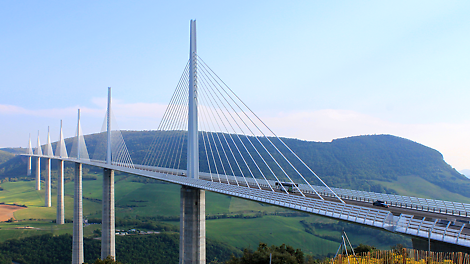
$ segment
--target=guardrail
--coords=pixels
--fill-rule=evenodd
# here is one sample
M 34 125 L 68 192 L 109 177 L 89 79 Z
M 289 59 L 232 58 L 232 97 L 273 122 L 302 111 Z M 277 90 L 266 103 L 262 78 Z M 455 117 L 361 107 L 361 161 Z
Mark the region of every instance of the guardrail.
M 413 216 L 404 215 L 396 216 L 392 215 L 389 211 L 373 208 L 369 208 L 336 202 L 323 200 L 297 195 L 293 195 L 254 188 L 247 188 L 243 186 L 190 178 L 182 176 L 186 172 L 183 170 L 176 170 L 136 165 L 136 169 L 113 166 L 107 166 L 109 168 L 133 174 L 168 182 L 192 187 L 210 191 L 278 206 L 346 221 L 364 225 L 376 227 L 390 231 L 424 238 L 428 238 L 430 232 L 433 240 L 470 247 L 470 236 L 462 234 L 465 224 L 458 230 L 449 228 L 449 225 L 445 228 L 436 225 L 437 220 L 433 222 L 427 221 L 424 218 L 420 220 L 413 219 Z M 249 185 L 255 186 L 254 182 L 249 182 Z M 208 175 L 200 175 L 204 178 Z
M 136 175 L 201 189 L 278 206 L 305 212 L 365 225 L 377 227 L 390 231 L 425 238 L 429 237 L 434 240 L 470 247 L 470 236 L 462 233 L 465 224 L 458 230 L 449 227 L 451 223 L 450 221 L 445 228 L 437 224 L 437 220 L 433 222 L 424 219 L 419 220 L 413 219 L 413 216 L 403 214 L 399 216 L 394 216 L 388 211 L 375 208 L 370 208 L 330 201 L 311 198 L 309 197 L 265 190 L 256 188 L 247 188 L 237 183 L 236 185 L 202 179 L 195 179 L 184 177 L 186 170 L 179 170 L 137 165 L 133 168 L 114 164 L 109 165 L 101 161 L 83 160 L 78 160 L 70 158 L 47 157 L 74 162 L 79 162 L 84 164 L 116 170 Z M 258 185 L 253 180 L 247 181 L 250 186 L 254 187 Z M 207 178 L 208 173 L 201 173 L 201 178 Z M 369 198 L 358 197 L 364 201 Z M 341 189 L 335 188 L 334 191 L 346 189 Z M 343 193 L 338 192 L 346 199 Z M 328 196 L 325 191 L 323 195 Z M 233 176 L 232 180 L 237 180 Z

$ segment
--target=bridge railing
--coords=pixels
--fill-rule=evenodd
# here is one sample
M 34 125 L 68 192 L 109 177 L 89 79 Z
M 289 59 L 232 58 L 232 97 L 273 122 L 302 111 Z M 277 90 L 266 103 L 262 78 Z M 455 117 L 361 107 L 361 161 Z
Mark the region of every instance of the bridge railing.
M 350 200 L 367 202 L 371 203 L 378 200 L 384 201 L 391 206 L 416 210 L 428 212 L 432 212 L 454 216 L 470 217 L 470 204 L 455 202 L 430 199 L 396 195 L 378 193 L 345 189 L 337 188 L 332 188 L 339 197 L 344 200 Z M 320 195 L 333 198 L 335 196 L 328 190 L 320 186 L 314 186 Z M 312 193 L 312 192 L 305 188 L 305 193 Z
M 375 201 L 380 200 L 385 202 L 391 206 L 427 212 L 433 212 L 453 216 L 470 217 L 470 204 L 464 203 L 414 197 L 388 194 L 337 188 L 331 188 L 341 199 L 346 200 L 359 201 L 372 203 Z M 200 173 L 200 178 L 207 180 L 225 179 L 227 177 L 232 182 L 238 182 L 242 185 L 247 185 L 243 182 L 247 180 L 250 186 L 255 186 L 256 184 L 254 179 L 244 179 L 241 177 L 229 175 L 230 176 L 205 173 Z M 335 198 L 333 193 L 323 186 L 312 185 L 321 196 Z M 315 195 L 314 191 L 308 186 L 300 183 L 299 188 L 306 194 Z M 263 180 L 258 180 L 259 184 L 263 186 L 267 186 L 267 184 L 263 184 Z M 269 180 L 270 185 L 274 186 L 275 181 Z
M 418 219 L 414 219 L 412 215 L 408 215 L 402 214 L 397 221 L 392 231 L 403 233 L 424 238 L 429 238 L 450 243 L 462 245 L 466 246 L 470 246 L 470 236 L 462 233 L 465 226 L 465 224 L 459 229 L 450 228 L 451 222 L 447 222 L 446 226 L 442 226 L 436 219 L 434 222 L 427 221 L 423 218 L 419 220 Z
M 410 215 L 393 216 L 389 211 L 374 208 L 370 208 L 319 199 L 297 195 L 292 195 L 281 192 L 276 192 L 255 188 L 247 188 L 243 185 L 229 184 L 221 182 L 209 181 L 205 179 L 193 179 L 185 177 L 185 171 L 138 165 L 133 168 L 115 165 L 108 165 L 102 162 L 98 162 L 89 160 L 77 160 L 73 158 L 62 158 L 54 157 L 54 158 L 96 166 L 109 168 L 128 173 L 182 185 L 189 186 L 228 195 L 252 200 L 292 209 L 356 223 L 385 229 L 396 232 L 424 238 L 428 238 L 430 233 L 431 239 L 470 247 L 470 236 L 462 233 L 466 224 L 462 225 L 460 229 L 450 228 L 451 222 L 449 221 L 445 227 L 438 223 L 437 220 L 433 222 L 427 221 L 424 218 L 420 220 L 415 219 Z M 257 187 L 254 181 L 248 181 L 248 186 Z M 202 174 L 202 178 L 207 177 L 207 175 Z M 362 199 L 369 199 L 367 198 L 358 197 Z
M 433 212 L 453 216 L 470 217 L 470 204 L 456 202 L 405 196 L 379 193 L 346 189 L 338 188 L 331 188 L 342 200 L 349 200 L 367 202 L 371 203 L 377 200 L 385 201 L 390 206 L 428 212 Z M 232 184 L 236 183 L 241 186 L 246 186 L 246 182 L 251 187 L 261 186 L 266 188 L 270 188 L 267 183 L 263 183 L 264 180 L 245 179 L 237 176 L 212 174 L 201 172 L 199 178 L 214 181 L 220 179 L 226 182 L 227 180 Z M 180 170 L 149 166 L 133 164 L 136 168 L 143 170 L 154 171 L 178 175 L 185 175 L 185 170 Z M 336 196 L 324 186 L 317 186 L 313 185 L 316 191 L 322 196 L 334 198 Z M 315 195 L 314 191 L 304 184 L 300 184 L 299 187 L 305 194 Z M 123 164 L 113 163 L 115 165 L 125 167 L 132 167 L 127 164 Z M 98 163 L 104 163 L 104 161 L 96 160 L 89 160 Z M 274 181 L 269 180 L 269 185 L 274 186 Z M 28 156 L 39 156 L 34 154 Z M 73 160 L 75 158 L 68 158 Z M 39 157 L 45 157 L 43 155 Z

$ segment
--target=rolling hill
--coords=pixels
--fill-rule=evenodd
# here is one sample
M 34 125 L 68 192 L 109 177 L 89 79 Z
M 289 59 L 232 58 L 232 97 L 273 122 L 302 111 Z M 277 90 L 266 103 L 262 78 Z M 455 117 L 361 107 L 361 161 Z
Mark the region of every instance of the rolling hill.
M 283 139 L 293 150 L 331 186 L 379 192 L 385 192 L 465 202 L 470 202 L 470 196 L 463 190 L 469 187 L 470 181 L 445 163 L 441 154 L 437 151 L 409 140 L 388 135 L 373 135 L 337 139 L 330 142 L 311 142 L 294 139 Z M 371 244 L 383 249 L 398 243 L 410 244 L 409 238 L 385 232 L 320 217 L 293 213 L 284 209 L 211 193 L 207 193 L 207 236 L 239 248 L 250 246 L 255 248 L 260 241 L 270 244 L 289 244 L 309 254 L 324 255 L 334 252 L 337 248 L 340 235 L 339 227 L 347 229 L 353 244 Z M 116 172 L 116 217 L 120 219 L 158 219 L 178 226 L 179 204 L 179 187 Z M 53 208 L 43 208 L 44 191 L 34 191 L 32 178 L 25 177 L 26 167 L 26 157 L 7 155 L 0 165 L 0 179 L 5 190 L 0 192 L 1 200 L 10 203 L 26 204 L 29 208 L 15 212 L 15 218 L 31 225 L 43 226 L 41 234 L 49 232 L 56 234 L 70 233 L 70 226 L 61 228 L 49 223 L 55 217 L 55 183 L 53 183 Z M 101 169 L 85 166 L 83 188 L 85 215 L 89 218 L 101 218 Z M 154 131 L 123 131 L 123 136 L 135 163 L 142 162 L 148 147 L 155 138 L 164 135 Z M 71 218 L 73 185 L 71 181 L 73 170 L 70 163 L 66 169 L 66 218 Z M 93 134 L 85 137 L 89 153 L 93 154 L 101 147 L 97 143 L 104 134 Z M 1 223 L 0 228 L 5 237 L 18 237 L 17 230 L 8 229 L 11 224 Z M 38 231 L 21 231 L 24 238 L 33 235 Z M 72 148 L 72 139 L 66 139 L 68 151 Z M 57 177 L 53 162 L 53 180 Z M 206 169 L 201 164 L 201 170 Z
M 443 160 L 442 154 L 435 150 L 415 142 L 402 138 L 389 135 L 367 135 L 338 139 L 328 142 L 315 142 L 284 138 L 285 143 L 313 169 L 329 186 L 377 192 L 383 192 L 406 195 L 417 195 L 426 198 L 444 199 L 465 202 L 470 202 L 470 193 L 466 190 L 470 189 L 470 180 L 458 172 Z M 140 164 L 144 159 L 149 146 L 155 138 L 166 136 L 170 133 L 180 133 L 178 132 L 135 131 L 123 131 L 122 134 L 134 163 Z M 11 177 L 17 178 L 25 175 L 25 158 L 8 156 L 3 162 L 0 161 L 0 179 Z M 97 155 L 99 149 L 103 149 L 105 134 L 93 134 L 84 136 L 90 156 Z M 420 193 L 417 188 L 424 185 L 442 190 L 431 197 L 432 193 Z M 208 171 L 204 154 L 201 147 L 200 160 L 201 171 Z M 304 167 L 299 170 L 304 174 L 310 182 L 315 183 L 314 178 Z M 67 150 L 72 150 L 72 139 L 66 139 Z M 185 164 L 185 149 L 183 149 L 181 164 Z M 400 185 L 406 182 L 406 186 Z M 33 161 L 33 170 L 35 165 Z

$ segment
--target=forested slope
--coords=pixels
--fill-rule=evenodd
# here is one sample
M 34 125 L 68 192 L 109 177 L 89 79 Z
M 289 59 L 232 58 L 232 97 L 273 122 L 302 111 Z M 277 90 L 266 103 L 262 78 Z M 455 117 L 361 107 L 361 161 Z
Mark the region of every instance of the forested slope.
M 25 264 L 40 263 L 70 263 L 72 256 L 71 245 L 72 247 L 72 236 L 68 234 L 57 236 L 47 235 L 36 236 L 19 239 L 13 239 L 0 243 L 0 264 L 11 264 L 13 261 Z M 169 234 L 164 233 L 155 235 L 116 236 L 116 245 L 117 259 L 122 262 L 127 264 L 174 263 L 178 263 L 179 238 L 179 234 Z M 207 242 L 207 258 L 208 262 L 215 260 L 226 260 L 233 254 L 240 255 L 240 250 L 223 243 L 213 241 L 209 239 Z M 93 263 L 100 255 L 101 245 L 100 240 L 89 238 L 84 238 L 84 255 L 86 263 Z
M 282 140 L 299 156 L 330 186 L 378 192 L 400 193 L 386 184 L 396 182 L 401 177 L 417 177 L 427 182 L 452 193 L 456 193 L 466 197 L 470 197 L 470 193 L 466 191 L 470 186 L 470 180 L 459 173 L 444 161 L 442 154 L 435 150 L 410 140 L 389 135 L 368 135 L 337 139 L 330 142 L 313 142 L 286 138 Z M 164 137 L 168 140 L 176 140 L 182 132 L 178 131 L 168 132 L 142 131 L 123 131 L 122 134 L 134 163 L 140 164 L 146 157 L 149 148 L 157 137 Z M 0 164 L 0 178 L 24 176 L 26 169 L 24 165 L 25 159 L 18 156 Z M 91 157 L 102 155 L 104 149 L 105 136 L 103 133 L 84 136 Z M 202 147 L 200 147 L 200 163 L 201 171 L 208 171 L 206 157 Z M 314 178 L 307 169 L 301 167 L 300 172 L 315 184 Z M 181 157 L 181 169 L 186 165 L 186 151 L 184 147 Z M 69 152 L 72 148 L 72 139 L 67 139 L 66 144 Z M 156 148 L 155 152 L 164 150 Z M 200 146 L 204 145 L 201 138 Z M 268 145 L 266 140 L 260 140 Z M 275 172 L 281 174 L 279 169 Z M 33 161 L 33 170 L 35 165 Z

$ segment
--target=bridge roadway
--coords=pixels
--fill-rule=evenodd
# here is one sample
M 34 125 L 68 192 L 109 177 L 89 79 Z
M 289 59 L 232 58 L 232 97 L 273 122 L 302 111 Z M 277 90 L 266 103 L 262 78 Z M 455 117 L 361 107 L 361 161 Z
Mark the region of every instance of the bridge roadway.
M 53 157 L 41 155 L 40 158 L 50 158 L 110 169 L 181 185 L 193 187 L 231 196 L 264 203 L 341 220 L 346 221 L 399 233 L 415 237 L 427 238 L 430 236 L 431 240 L 444 242 L 461 246 L 470 247 L 470 231 L 466 226 L 470 218 L 463 216 L 458 216 L 442 213 L 416 209 L 412 207 L 406 208 L 395 206 L 384 208 L 373 206 L 371 201 L 358 197 L 342 198 L 346 204 L 340 203 L 338 199 L 327 195 L 322 200 L 311 191 L 302 196 L 298 193 L 286 193 L 279 190 L 272 191 L 270 187 L 259 180 L 258 184 L 252 179 L 246 180 L 240 177 L 200 173 L 200 179 L 192 179 L 185 176 L 185 170 L 180 170 L 140 165 L 129 166 L 122 164 L 107 165 L 102 161 Z M 438 219 L 449 219 L 450 216 L 457 220 L 455 226 L 449 221 L 446 225 L 440 224 Z M 37 157 L 39 155 L 26 155 Z M 217 176 L 217 181 L 212 180 Z M 306 187 L 301 185 L 301 190 Z M 262 187 L 260 190 L 258 185 Z

